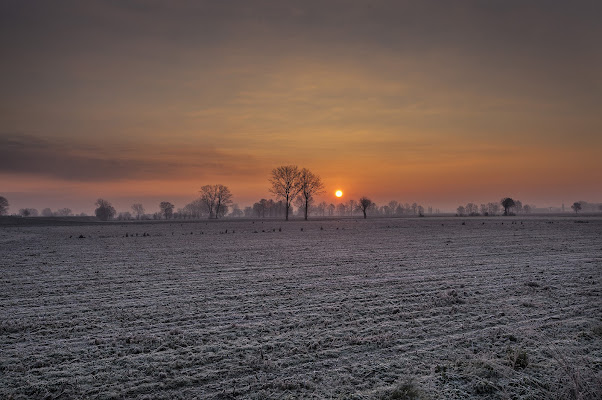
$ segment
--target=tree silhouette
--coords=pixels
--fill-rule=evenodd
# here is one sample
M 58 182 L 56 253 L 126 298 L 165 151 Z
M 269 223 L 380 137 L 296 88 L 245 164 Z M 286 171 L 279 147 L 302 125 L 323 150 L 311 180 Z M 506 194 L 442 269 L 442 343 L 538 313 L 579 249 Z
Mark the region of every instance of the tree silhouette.
M 9 206 L 9 202 L 8 201 L 5 197 L 1 196 L 0 197 L 0 216 L 5 215 L 8 213 Z
M 357 206 L 359 210 L 360 210 L 364 213 L 363 214 L 365 220 L 367 218 L 367 214 L 366 212 L 369 207 L 373 204 L 371 200 L 368 198 L 364 196 L 359 199 L 358 206 Z
M 299 180 L 300 188 L 300 192 L 299 196 L 302 200 L 302 202 L 304 209 L 304 219 L 307 220 L 309 207 L 313 200 L 313 196 L 324 192 L 324 186 L 319 176 L 314 174 L 310 170 L 303 168 L 300 173 Z
M 220 184 L 215 185 L 215 193 L 216 193 L 215 197 L 216 201 L 215 205 L 216 209 L 215 216 L 217 220 L 217 218 L 226 214 L 229 206 L 233 203 L 232 199 L 232 195 L 228 187 Z
M 175 206 L 171 203 L 166 201 L 162 202 L 161 202 L 159 206 L 162 214 L 164 215 L 165 219 L 170 219 L 173 215 L 173 210 Z
M 143 214 L 144 216 L 145 210 L 142 204 L 138 203 L 134 204 L 131 207 L 133 211 L 136 215 L 136 219 L 140 219 L 140 218 Z
M 111 203 L 103 199 L 99 198 L 95 204 L 97 207 L 95 210 L 95 214 L 97 218 L 103 221 L 106 221 L 111 219 L 115 216 L 116 212 L 115 208 L 112 207 Z
M 72 210 L 68 208 L 62 208 L 58 210 L 57 209 L 56 214 L 58 216 L 68 216 L 72 215 Z
M 509 209 L 515 206 L 515 201 L 511 198 L 508 197 L 501 200 L 501 204 L 504 209 L 504 214 L 505 216 L 509 215 Z
M 575 211 L 576 215 L 582 208 L 582 206 L 580 202 L 576 202 L 570 207 Z
M 285 218 L 288 221 L 292 201 L 295 199 L 302 189 L 300 178 L 301 173 L 296 165 L 290 165 L 286 166 L 281 166 L 272 170 L 272 175 L 269 180 L 272 186 L 269 191 L 277 196 L 285 200 L 286 211 Z
M 201 200 L 205 205 L 209 213 L 209 218 L 215 217 L 216 219 L 227 211 L 227 206 L 232 204 L 232 195 L 228 187 L 220 184 L 216 184 L 214 185 L 204 185 L 201 189 Z

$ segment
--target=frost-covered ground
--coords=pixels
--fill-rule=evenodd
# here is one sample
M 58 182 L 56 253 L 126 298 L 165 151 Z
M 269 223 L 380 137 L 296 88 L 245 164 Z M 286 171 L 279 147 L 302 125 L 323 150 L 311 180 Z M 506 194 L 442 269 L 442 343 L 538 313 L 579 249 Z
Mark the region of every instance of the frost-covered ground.
M 0 227 L 0 398 L 224 398 L 279 398 L 571 399 L 599 399 L 602 392 L 602 219 L 588 218 L 584 224 L 570 219 L 510 218 L 472 219 L 440 218 L 321 221 L 239 221 L 183 223 Z

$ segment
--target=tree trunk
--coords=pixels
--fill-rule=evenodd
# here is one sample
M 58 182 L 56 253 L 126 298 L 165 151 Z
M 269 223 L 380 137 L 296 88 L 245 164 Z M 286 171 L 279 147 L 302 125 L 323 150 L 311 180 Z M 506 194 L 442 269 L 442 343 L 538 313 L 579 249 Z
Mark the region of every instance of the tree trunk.
M 286 207 L 285 220 L 288 221 L 289 217 L 288 218 L 290 205 L 289 201 L 289 197 L 287 194 L 286 199 Z
M 363 209 L 364 220 L 365 219 L 367 218 L 366 209 Z
M 305 212 L 304 216 L 305 220 L 308 220 L 308 201 L 306 198 L 305 205 Z

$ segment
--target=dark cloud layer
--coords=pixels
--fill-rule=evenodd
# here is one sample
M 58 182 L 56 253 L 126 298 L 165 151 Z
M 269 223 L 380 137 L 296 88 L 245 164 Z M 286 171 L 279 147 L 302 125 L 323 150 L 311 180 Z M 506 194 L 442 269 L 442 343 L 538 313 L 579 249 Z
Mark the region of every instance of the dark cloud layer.
M 113 181 L 137 179 L 148 180 L 177 179 L 195 177 L 202 179 L 205 175 L 218 174 L 228 169 L 242 175 L 255 173 L 255 169 L 247 156 L 241 160 L 213 150 L 195 150 L 191 152 L 185 149 L 169 148 L 156 149 L 152 152 L 147 148 L 142 149 L 146 154 L 135 148 L 129 148 L 130 156 L 114 154 L 111 148 L 70 143 L 64 141 L 54 142 L 26 134 L 0 134 L 0 174 L 31 174 L 55 178 L 60 180 L 88 182 L 99 181 Z M 175 156 L 162 158 L 161 151 L 167 154 L 181 154 L 178 161 L 174 161 Z M 241 161 L 245 162 L 244 166 L 239 165 Z

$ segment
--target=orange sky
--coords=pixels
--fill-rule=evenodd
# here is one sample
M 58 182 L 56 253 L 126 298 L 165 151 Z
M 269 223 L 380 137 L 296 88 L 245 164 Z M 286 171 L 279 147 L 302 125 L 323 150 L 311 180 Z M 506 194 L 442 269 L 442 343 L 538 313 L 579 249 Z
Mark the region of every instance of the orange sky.
M 229 186 L 241 207 L 268 196 L 270 170 L 278 165 L 295 164 L 321 175 L 329 191 L 323 199 L 335 202 L 334 189 L 344 189 L 344 200 L 365 195 L 380 203 L 395 200 L 450 210 L 468 202 L 489 202 L 508 195 L 534 205 L 549 206 L 581 200 L 602 201 L 602 53 L 599 48 L 601 6 L 591 2 L 419 2 L 379 1 L 367 3 L 350 1 L 94 2 L 3 2 L 0 6 L 0 86 L 0 194 L 10 200 L 12 213 L 23 207 L 66 207 L 91 213 L 96 197 L 106 198 L 124 212 L 134 202 L 142 202 L 150 212 L 164 199 L 181 207 L 195 198 L 201 185 L 219 183 Z

